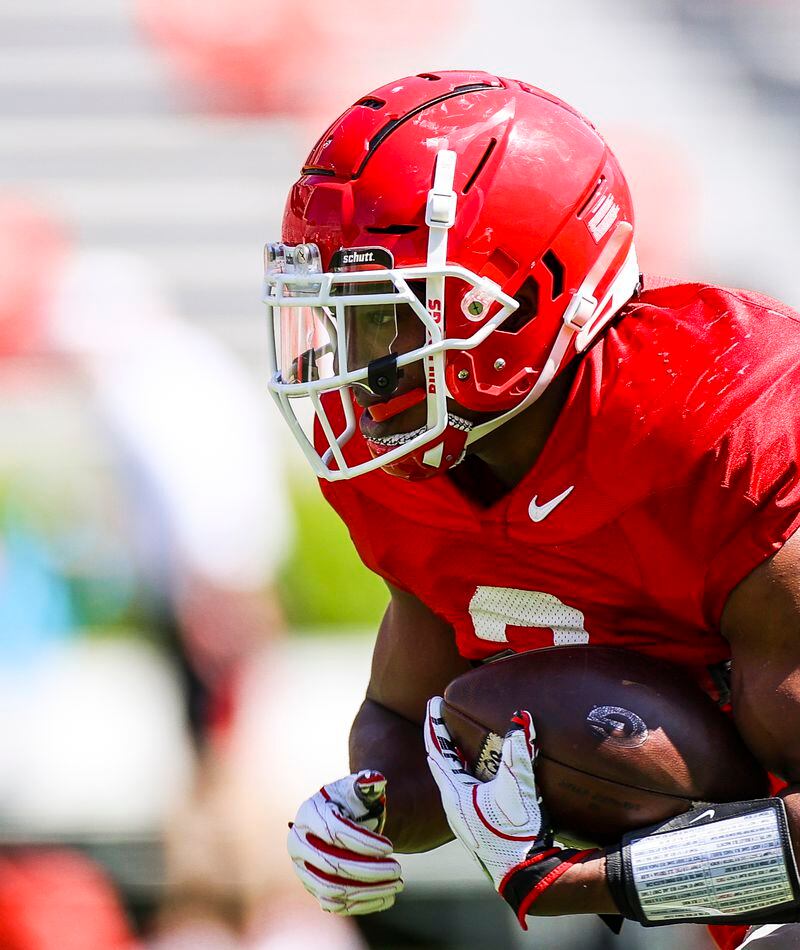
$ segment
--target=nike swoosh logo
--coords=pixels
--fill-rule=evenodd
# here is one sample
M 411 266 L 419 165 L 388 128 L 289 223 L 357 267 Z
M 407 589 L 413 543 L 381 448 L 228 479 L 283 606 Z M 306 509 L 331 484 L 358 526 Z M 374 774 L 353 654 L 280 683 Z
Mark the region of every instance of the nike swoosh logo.
M 705 818 L 713 819 L 715 813 L 715 809 L 708 809 L 696 817 L 690 820 L 688 824 L 692 824 L 700 821 Z
M 573 490 L 575 486 L 573 485 L 564 490 L 563 492 L 546 503 L 541 505 L 537 504 L 538 495 L 533 497 L 527 510 L 532 521 L 536 523 L 543 521 Z

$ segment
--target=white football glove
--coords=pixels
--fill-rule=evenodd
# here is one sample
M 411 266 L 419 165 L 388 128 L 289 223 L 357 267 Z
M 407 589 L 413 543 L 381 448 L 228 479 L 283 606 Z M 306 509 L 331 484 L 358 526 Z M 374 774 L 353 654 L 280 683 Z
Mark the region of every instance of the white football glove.
M 400 864 L 391 857 L 393 843 L 381 833 L 385 818 L 385 797 L 386 779 L 381 773 L 365 770 L 327 785 L 301 805 L 288 836 L 288 850 L 302 884 L 317 899 L 324 910 L 337 915 L 360 915 L 389 909 L 403 886 Z
M 534 775 L 534 766 L 537 750 L 534 743 L 535 731 L 530 713 L 524 710 L 514 715 L 511 729 L 505 736 L 497 775 L 490 781 L 483 783 L 468 774 L 457 748 L 444 722 L 441 696 L 429 700 L 427 719 L 424 732 L 430 770 L 438 786 L 446 816 L 453 832 L 491 879 L 495 887 L 514 909 L 524 929 L 525 914 L 535 899 L 571 865 L 591 852 L 554 848 L 551 830 L 544 819 Z

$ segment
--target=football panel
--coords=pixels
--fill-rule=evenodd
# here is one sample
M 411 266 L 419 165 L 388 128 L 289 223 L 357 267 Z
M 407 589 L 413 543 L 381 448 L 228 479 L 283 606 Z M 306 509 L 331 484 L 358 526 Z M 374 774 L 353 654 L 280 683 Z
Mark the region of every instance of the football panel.
M 527 708 L 532 712 L 540 746 L 548 758 L 582 770 L 589 770 L 597 777 L 686 799 L 726 801 L 759 797 L 766 792 L 766 774 L 743 744 L 731 721 L 719 711 L 713 701 L 675 667 L 629 651 L 597 647 L 561 647 L 522 654 L 490 663 L 462 675 L 449 685 L 444 695 L 451 714 L 454 708 L 486 729 L 503 735 L 516 708 Z
M 537 781 L 547 808 L 549 821 L 556 832 L 584 843 L 607 844 L 617 841 L 623 833 L 655 823 L 685 812 L 692 806 L 692 799 L 630 786 L 600 778 L 560 762 L 552 760 L 542 751 L 537 758 Z M 501 737 L 459 710 L 445 703 L 443 713 L 446 726 L 465 758 L 470 771 L 483 781 L 493 779 L 500 761 Z
M 624 833 L 651 825 L 689 810 L 693 803 L 690 799 L 634 788 L 593 776 L 541 756 L 537 766 L 537 781 L 554 831 L 566 837 L 573 836 L 583 841 L 602 845 L 617 842 Z

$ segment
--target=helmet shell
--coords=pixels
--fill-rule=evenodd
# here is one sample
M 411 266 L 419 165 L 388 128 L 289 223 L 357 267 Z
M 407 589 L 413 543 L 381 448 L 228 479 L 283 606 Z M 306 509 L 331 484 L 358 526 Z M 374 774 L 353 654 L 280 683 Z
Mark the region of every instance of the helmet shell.
M 409 77 L 376 89 L 349 108 L 328 128 L 312 150 L 287 199 L 282 238 L 288 244 L 307 242 L 318 244 L 326 270 L 333 253 L 341 247 L 385 246 L 392 254 L 397 267 L 426 265 L 428 240 L 425 211 L 438 151 L 449 148 L 457 153 L 454 189 L 458 198 L 455 223 L 448 232 L 447 260 L 493 281 L 521 302 L 519 309 L 475 348 L 448 352 L 445 376 L 450 393 L 459 404 L 475 411 L 499 412 L 519 404 L 539 375 L 561 325 L 565 309 L 599 255 L 618 221 L 633 223 L 632 201 L 624 175 L 608 146 L 589 121 L 560 99 L 525 83 L 478 72 L 438 72 Z M 449 277 L 444 310 L 445 335 L 449 338 L 469 337 L 495 311 L 488 309 L 477 319 L 462 306 L 468 285 Z M 598 300 L 624 263 L 624 254 L 617 257 L 596 290 Z M 569 361 L 574 351 L 565 354 L 559 369 Z

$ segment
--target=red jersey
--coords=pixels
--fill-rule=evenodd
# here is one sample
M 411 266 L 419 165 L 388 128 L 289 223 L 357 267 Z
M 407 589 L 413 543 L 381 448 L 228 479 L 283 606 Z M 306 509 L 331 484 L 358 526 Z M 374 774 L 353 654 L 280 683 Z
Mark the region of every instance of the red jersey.
M 678 663 L 713 693 L 715 687 L 707 671 L 731 656 L 718 624 L 728 595 L 757 565 L 776 552 L 800 524 L 800 314 L 756 293 L 689 284 L 648 286 L 581 360 L 571 391 L 540 456 L 524 479 L 492 506 L 481 506 L 446 475 L 411 483 L 379 471 L 347 481 L 321 483 L 326 497 L 344 520 L 364 563 L 391 583 L 411 593 L 452 625 L 460 654 L 478 660 L 509 649 L 519 651 L 561 644 L 590 643 L 622 646 Z M 736 947 L 747 927 L 711 927 L 720 948 Z M 370 457 L 358 434 L 344 452 L 352 463 Z
M 800 523 L 800 316 L 777 302 L 750 292 L 690 284 L 647 287 L 581 360 L 569 396 L 534 466 L 514 488 L 489 507 L 479 504 L 448 475 L 411 483 L 379 471 L 345 481 L 321 484 L 324 494 L 346 523 L 364 564 L 394 585 L 413 594 L 453 627 L 458 649 L 463 656 L 478 660 L 509 649 L 521 651 L 561 644 L 584 643 L 622 646 L 681 664 L 709 687 L 705 669 L 730 657 L 718 625 L 726 599 L 738 582 L 782 545 Z M 347 446 L 348 462 L 368 459 L 367 447 L 358 433 Z

